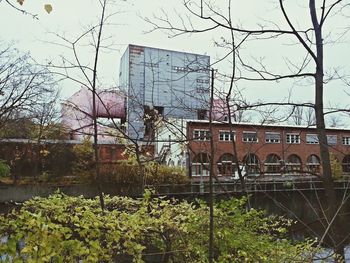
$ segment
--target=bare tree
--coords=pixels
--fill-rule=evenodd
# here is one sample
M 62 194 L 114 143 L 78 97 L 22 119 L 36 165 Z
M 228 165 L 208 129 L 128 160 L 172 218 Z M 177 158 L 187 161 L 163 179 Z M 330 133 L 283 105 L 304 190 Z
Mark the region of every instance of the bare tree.
M 63 132 L 63 127 L 59 125 L 60 116 L 57 103 L 58 102 L 59 94 L 58 90 L 52 90 L 52 93 L 46 97 L 44 101 L 38 101 L 30 110 L 30 118 L 34 125 L 31 134 L 30 138 L 35 140 L 34 149 L 33 149 L 36 156 L 35 163 L 34 172 L 34 176 L 38 176 L 39 165 L 43 165 L 42 160 L 46 152 L 41 142 L 45 139 L 57 139 Z M 40 171 L 45 167 L 40 167 Z
M 23 7 L 24 0 L 17 0 L 17 3 L 13 3 L 16 1 L 7 0 L 3 0 L 5 1 L 1 1 L 0 4 L 3 2 L 5 4 L 12 9 L 23 14 L 23 15 L 27 15 L 33 18 L 34 19 L 38 19 L 38 15 L 29 11 Z
M 29 54 L 22 54 L 17 50 L 8 44 L 2 43 L 3 48 L 0 52 L 0 126 L 3 130 L 9 122 L 12 122 L 16 119 L 31 119 L 33 116 L 33 110 L 37 108 L 44 103 L 46 103 L 51 96 L 56 97 L 57 87 L 50 71 L 45 67 L 37 65 L 32 59 Z
M 325 116 L 328 112 L 324 105 L 324 93 L 325 83 L 331 81 L 335 76 L 328 76 L 324 62 L 324 52 L 325 40 L 330 34 L 324 36 L 326 26 L 329 19 L 334 16 L 340 16 L 348 7 L 348 2 L 340 0 L 334 1 L 324 1 L 308 0 L 308 17 L 311 22 L 311 27 L 296 22 L 297 18 L 290 15 L 286 6 L 286 1 L 279 0 L 277 8 L 284 19 L 284 24 L 280 26 L 280 21 L 271 21 L 267 19 L 261 23 L 257 22 L 256 28 L 244 26 L 238 21 L 233 22 L 232 10 L 233 1 L 228 1 L 224 10 L 220 9 L 213 1 L 200 0 L 202 1 L 190 0 L 183 3 L 190 16 L 180 16 L 179 23 L 174 22 L 168 15 L 145 20 L 153 26 L 153 30 L 165 30 L 173 37 L 188 33 L 193 34 L 221 31 L 227 33 L 228 37 L 222 36 L 221 47 L 225 48 L 230 47 L 221 58 L 222 60 L 229 59 L 234 69 L 239 66 L 238 70 L 225 74 L 232 82 L 243 81 L 281 81 L 290 79 L 305 80 L 314 88 L 315 101 L 311 105 L 305 102 L 315 113 L 317 132 L 319 143 L 321 160 L 323 171 L 322 177 L 328 201 L 326 217 L 328 223 L 333 225 L 337 212 L 329 152 L 325 128 Z M 255 40 L 262 45 L 264 41 L 277 41 L 281 39 L 288 39 L 289 44 L 299 47 L 301 58 L 297 63 L 291 58 L 286 57 L 287 71 L 280 73 L 270 69 L 263 58 L 250 59 L 240 48 L 244 43 L 251 42 Z M 292 101 L 286 101 L 285 105 L 296 105 Z M 257 103 L 255 107 L 268 106 L 263 103 Z M 272 102 L 271 105 L 281 105 Z M 301 118 L 297 115 L 299 124 Z M 234 52 L 236 56 L 229 56 Z M 228 88 L 229 95 L 232 88 Z M 341 250 L 337 252 L 344 253 Z
M 102 44 L 104 38 L 102 34 L 105 27 L 113 13 L 108 13 L 108 7 L 113 4 L 113 1 L 106 0 L 98 1 L 99 13 L 98 21 L 85 30 L 73 40 L 70 40 L 63 36 L 56 33 L 54 33 L 60 42 L 54 44 L 63 46 L 69 49 L 72 55 L 72 59 L 66 57 L 62 57 L 62 65 L 56 65 L 50 62 L 50 66 L 54 73 L 62 77 L 62 79 L 67 79 L 72 81 L 77 84 L 86 88 L 92 93 L 92 108 L 93 136 L 94 157 L 95 165 L 95 180 L 99 190 L 100 203 L 103 211 L 104 207 L 104 202 L 100 179 L 100 170 L 98 142 L 98 135 L 97 100 L 99 100 L 97 90 L 100 85 L 98 79 L 99 60 L 103 49 L 107 49 L 111 46 L 108 43 Z M 80 55 L 81 50 L 84 46 L 90 48 L 91 56 L 91 60 L 87 59 Z
M 94 159 L 94 179 L 99 191 L 101 208 L 104 209 L 104 201 L 101 182 L 100 173 L 99 136 L 100 131 L 99 127 L 101 127 L 98 112 L 101 110 L 105 112 L 105 118 L 109 118 L 110 124 L 115 129 L 117 134 L 129 144 L 127 148 L 132 150 L 135 154 L 139 168 L 140 177 L 144 178 L 144 169 L 143 164 L 144 160 L 142 156 L 145 149 L 144 145 L 140 144 L 139 138 L 133 138 L 129 137 L 123 126 L 115 120 L 109 107 L 100 92 L 109 88 L 103 85 L 101 81 L 101 74 L 102 70 L 99 66 L 100 59 L 104 52 L 115 52 L 115 47 L 113 38 L 104 34 L 106 27 L 115 26 L 113 18 L 121 12 L 115 3 L 119 1 L 109 0 L 95 1 L 99 9 L 98 21 L 90 26 L 76 37 L 71 40 L 63 35 L 52 33 L 59 39 L 54 44 L 68 48 L 71 53 L 71 57 L 66 56 L 62 57 L 62 64 L 52 63 L 49 65 L 53 72 L 65 80 L 69 80 L 87 90 L 91 93 L 91 103 L 92 107 L 90 112 L 78 107 L 74 102 L 70 102 L 70 106 L 76 110 L 81 111 L 82 115 L 91 119 L 93 129 L 92 138 L 93 136 Z M 88 52 L 92 56 L 82 56 L 83 51 Z

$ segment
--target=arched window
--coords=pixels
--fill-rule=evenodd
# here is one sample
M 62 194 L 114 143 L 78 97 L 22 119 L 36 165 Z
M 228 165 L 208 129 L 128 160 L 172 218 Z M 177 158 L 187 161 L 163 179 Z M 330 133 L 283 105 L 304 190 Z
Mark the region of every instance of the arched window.
M 210 158 L 208 154 L 206 153 L 199 153 L 193 158 L 192 163 L 191 172 L 192 176 L 209 176 L 210 170 L 209 166 L 210 162 Z
M 320 171 L 320 160 L 318 156 L 316 155 L 310 155 L 307 159 L 306 167 L 309 172 L 314 173 L 319 173 Z
M 299 156 L 295 154 L 291 154 L 287 159 L 286 164 L 286 168 L 289 173 L 301 173 L 302 168 L 301 164 L 301 160 Z
M 342 169 L 344 173 L 350 173 L 350 155 L 346 155 L 343 159 L 342 164 Z
M 251 153 L 252 154 L 248 154 L 243 158 L 243 162 L 246 167 L 246 170 L 247 174 L 260 174 L 259 164 L 259 160 L 257 156 L 256 155 Z
M 269 154 L 266 158 L 264 165 L 265 167 L 265 173 L 280 173 L 281 167 L 280 158 L 278 155 L 274 154 Z
M 234 155 L 228 153 L 224 153 L 220 158 L 217 165 L 218 169 L 218 175 L 221 176 L 233 176 L 236 169 L 236 165 Z

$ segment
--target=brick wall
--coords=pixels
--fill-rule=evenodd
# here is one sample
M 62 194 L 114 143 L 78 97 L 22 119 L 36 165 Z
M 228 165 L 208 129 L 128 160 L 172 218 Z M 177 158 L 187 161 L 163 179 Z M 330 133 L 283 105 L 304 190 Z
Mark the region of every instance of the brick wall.
M 296 155 L 300 157 L 302 167 L 305 167 L 309 156 L 314 155 L 320 157 L 319 144 L 315 144 L 307 143 L 307 135 L 316 135 L 316 129 L 314 128 L 283 126 L 239 124 L 234 124 L 231 129 L 235 134 L 238 161 L 242 162 L 247 154 L 255 154 L 258 158 L 260 162 L 260 171 L 264 170 L 262 163 L 264 163 L 268 155 L 273 154 L 277 155 L 282 160 L 287 161 L 289 156 Z M 188 122 L 187 133 L 189 140 L 189 145 L 190 161 L 198 154 L 202 152 L 210 154 L 210 141 L 202 138 L 196 139 L 194 135 L 204 134 L 207 129 L 209 132 L 209 122 Z M 228 124 L 222 123 L 215 123 L 213 126 L 213 136 L 215 151 L 214 162 L 218 163 L 222 155 L 226 153 L 233 154 L 233 148 L 232 141 L 224 141 L 220 140 L 220 132 L 230 132 L 230 128 Z M 344 136 L 350 137 L 350 130 L 336 129 L 328 129 L 326 135 L 333 135 L 337 136 L 337 143 L 334 145 L 330 145 L 330 150 L 341 163 L 345 156 L 350 154 L 350 145 L 343 145 L 342 138 Z M 266 143 L 266 133 L 280 134 L 280 139 L 279 143 Z M 243 142 L 243 133 L 254 133 L 255 131 L 257 135 L 257 142 Z M 300 143 L 287 143 L 287 134 L 297 135 L 300 139 Z M 289 138 L 293 140 L 294 138 Z

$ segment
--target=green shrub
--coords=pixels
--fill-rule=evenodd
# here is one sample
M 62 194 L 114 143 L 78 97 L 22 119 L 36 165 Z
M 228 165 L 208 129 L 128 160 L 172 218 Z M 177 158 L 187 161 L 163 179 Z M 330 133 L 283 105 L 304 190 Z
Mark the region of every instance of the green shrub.
M 94 150 L 91 142 L 88 137 L 87 139 L 86 139 L 81 143 L 83 144 L 77 144 L 73 146 L 72 152 L 75 157 L 75 160 L 72 165 L 72 171 L 74 175 L 88 177 L 93 176 L 94 156 Z
M 184 168 L 164 165 L 160 165 L 160 164 L 154 162 L 150 162 L 145 167 L 145 179 L 147 184 L 155 185 L 164 184 L 183 184 L 188 182 L 189 180 L 187 176 L 186 177 L 186 172 Z
M 7 165 L 6 161 L 2 160 L 0 160 L 0 178 L 8 177 L 10 174 L 10 169 L 9 165 Z
M 342 167 L 340 163 L 337 159 L 333 153 L 330 153 L 330 159 L 331 165 L 332 175 L 334 179 L 339 179 L 342 175 Z
M 146 192 L 143 199 L 134 199 L 123 197 L 105 197 L 105 210 L 101 211 L 98 198 L 92 199 L 86 199 L 82 197 L 71 197 L 58 193 L 46 198 L 38 198 L 25 202 L 21 208 L 13 211 L 6 216 L 0 215 L 0 233 L 8 238 L 6 242 L 0 242 L 0 254 L 5 262 L 41 262 L 145 262 L 148 254 L 159 255 L 163 262 L 191 262 L 195 263 L 208 262 L 208 244 L 209 210 L 205 203 L 193 204 L 186 201 L 174 200 L 167 200 L 163 198 L 151 198 L 150 192 Z M 214 251 L 215 262 L 267 262 L 271 263 L 288 262 L 311 262 L 313 251 L 312 242 L 303 242 L 295 243 L 289 240 L 286 235 L 286 229 L 291 223 L 287 219 L 272 217 L 265 217 L 263 212 L 255 210 L 245 211 L 245 200 L 232 199 L 215 205 Z M 154 257 L 153 261 L 148 258 L 148 262 L 154 262 Z M 21 246 L 17 244 L 26 244 Z
M 146 162 L 142 165 L 143 169 L 144 179 L 140 171 L 140 167 L 135 161 L 129 160 L 122 160 L 114 164 L 101 164 L 101 175 L 104 181 L 114 182 L 120 184 L 131 184 L 136 185 L 141 184 L 144 182 L 149 185 L 172 184 L 183 184 L 188 183 L 189 180 L 186 174 L 184 169 L 177 167 L 172 167 L 164 165 L 161 165 L 155 162 Z

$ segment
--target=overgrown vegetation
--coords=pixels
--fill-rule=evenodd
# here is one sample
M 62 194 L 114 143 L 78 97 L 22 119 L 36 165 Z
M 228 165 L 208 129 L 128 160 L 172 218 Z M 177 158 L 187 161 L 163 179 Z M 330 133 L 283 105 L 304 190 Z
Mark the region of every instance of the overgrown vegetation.
M 140 174 L 139 170 L 140 168 L 136 161 L 128 159 L 129 160 L 121 160 L 114 164 L 108 164 L 102 165 L 101 173 L 102 179 L 107 182 L 112 182 L 122 184 L 141 185 L 144 179 Z M 161 165 L 154 161 L 148 161 L 143 164 L 144 173 L 145 179 L 146 184 L 152 185 L 169 184 L 183 184 L 188 183 L 189 179 L 185 172 L 185 169 L 178 167 L 173 167 L 165 165 Z
M 73 146 L 72 152 L 75 157 L 75 161 L 72 165 L 72 172 L 74 175 L 81 176 L 87 176 L 89 177 L 93 175 L 94 159 L 94 152 L 93 148 L 92 143 L 90 139 L 86 139 L 81 143 L 83 144 L 77 144 Z
M 166 262 L 207 262 L 207 248 L 208 238 L 209 210 L 206 204 L 199 202 L 195 204 L 186 201 L 168 200 L 161 198 L 151 198 L 151 193 L 147 190 L 143 198 L 137 200 L 124 197 L 105 197 L 105 211 L 101 210 L 98 199 L 86 199 L 82 197 L 72 197 L 57 193 L 47 198 L 35 198 L 24 203 L 20 210 L 14 210 L 9 214 L 0 217 L 0 233 L 7 238 L 5 242 L 0 243 L 0 254 L 5 262 L 35 262 L 153 262 L 157 261 Z M 294 243 L 286 238 L 286 228 L 292 223 L 286 219 L 273 217 L 265 217 L 263 212 L 255 210 L 245 211 L 245 199 L 219 202 L 215 208 L 215 262 L 310 262 L 313 254 L 312 242 Z
M 342 177 L 342 167 L 340 163 L 337 159 L 333 153 L 330 153 L 330 159 L 331 165 L 332 175 L 334 179 L 338 179 Z
M 6 161 L 0 159 L 0 178 L 8 177 L 10 174 L 10 168 L 8 164 L 7 165 Z
M 89 183 L 93 181 L 94 172 L 93 168 L 94 164 L 94 155 L 92 143 L 88 140 L 84 140 L 82 144 L 76 144 L 74 145 L 62 143 L 46 144 L 37 145 L 32 143 L 14 145 L 10 143 L 2 142 L 0 149 L 0 158 L 6 159 L 11 168 L 11 177 L 18 183 L 43 183 L 47 182 L 68 184 L 75 183 Z M 100 163 L 100 182 L 115 183 L 119 185 L 140 185 L 144 182 L 139 171 L 140 167 L 135 158 L 129 157 L 127 160 L 111 161 Z M 189 180 L 185 173 L 184 169 L 177 167 L 171 167 L 152 161 L 144 160 L 142 166 L 144 170 L 146 184 L 150 185 L 169 184 L 185 184 Z M 40 158 L 37 159 L 36 151 L 40 153 Z

